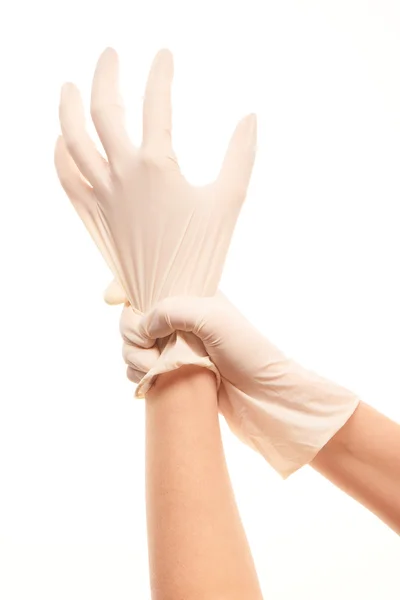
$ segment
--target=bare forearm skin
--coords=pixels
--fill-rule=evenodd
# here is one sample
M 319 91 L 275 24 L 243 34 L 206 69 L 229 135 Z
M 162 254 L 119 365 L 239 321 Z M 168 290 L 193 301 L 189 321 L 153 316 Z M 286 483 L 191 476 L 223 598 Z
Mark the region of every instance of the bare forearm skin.
M 159 376 L 146 400 L 146 484 L 149 557 L 153 600 L 261 600 L 262 598 L 253 562 L 234 497 L 226 465 L 220 434 L 215 376 L 209 371 L 195 367 L 183 367 L 176 371 Z
M 400 426 L 364 403 L 360 403 L 354 414 L 344 426 L 319 453 L 311 465 L 333 483 L 362 504 L 376 515 L 396 532 L 400 535 Z

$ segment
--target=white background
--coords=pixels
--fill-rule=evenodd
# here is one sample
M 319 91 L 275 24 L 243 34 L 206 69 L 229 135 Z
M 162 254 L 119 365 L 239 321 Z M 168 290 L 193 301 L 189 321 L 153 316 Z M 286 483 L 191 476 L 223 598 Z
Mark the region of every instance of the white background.
M 58 93 L 64 80 L 75 80 L 88 100 L 93 69 L 99 53 L 109 44 L 118 50 L 122 60 L 124 96 L 131 111 L 130 125 L 134 138 L 140 131 L 140 107 L 147 70 L 154 53 L 163 45 L 175 54 L 174 140 L 183 170 L 192 181 L 205 182 L 215 175 L 235 121 L 252 110 L 259 116 L 259 151 L 248 199 L 237 228 L 221 287 L 269 338 L 304 364 L 349 387 L 388 416 L 400 421 L 399 335 L 400 191 L 400 4 L 395 0 L 177 1 L 49 1 L 3 3 L 0 15 L 1 84 L 0 107 L 1 256 L 0 499 L 0 597 L 4 600 L 149 599 L 144 502 L 143 404 L 133 400 L 133 388 L 125 379 L 118 330 L 119 309 L 105 306 L 101 293 L 111 277 L 59 185 L 54 172 L 52 153 L 58 130 Z M 262 460 L 224 430 L 226 452 L 238 502 L 254 554 L 266 599 L 314 600 L 399 599 L 400 542 L 396 536 L 369 513 L 307 468 L 283 483 Z

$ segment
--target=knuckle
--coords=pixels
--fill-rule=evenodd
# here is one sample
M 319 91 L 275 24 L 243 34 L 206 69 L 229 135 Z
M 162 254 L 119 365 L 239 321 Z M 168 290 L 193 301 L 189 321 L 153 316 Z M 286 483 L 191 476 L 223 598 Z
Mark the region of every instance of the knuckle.
M 163 168 L 164 162 L 164 157 L 158 153 L 155 149 L 150 147 L 146 146 L 141 148 L 140 155 L 140 159 L 143 165 L 147 167 L 159 169 Z
M 124 361 L 127 365 L 131 365 L 132 363 L 132 359 L 131 361 L 132 355 L 132 348 L 129 344 L 125 343 L 124 342 L 122 349 L 122 356 Z
M 127 378 L 132 382 L 136 384 L 140 382 L 143 376 L 143 374 L 137 370 L 129 366 L 127 368 Z
M 145 323 L 143 319 L 138 325 L 137 328 L 137 334 L 140 340 L 146 342 L 151 339 L 146 323 Z
M 184 320 L 181 308 L 182 305 L 176 297 L 168 297 L 163 300 L 159 308 L 159 316 L 162 320 L 170 329 L 174 329 L 176 327 L 180 327 L 184 328 Z
M 90 114 L 93 120 L 95 121 L 100 118 L 101 118 L 104 113 L 104 108 L 101 104 L 92 102 L 90 106 Z
M 164 298 L 159 304 L 159 310 L 161 314 L 165 315 L 171 313 L 174 307 L 176 300 L 176 298 L 175 298 L 171 296 L 171 297 Z

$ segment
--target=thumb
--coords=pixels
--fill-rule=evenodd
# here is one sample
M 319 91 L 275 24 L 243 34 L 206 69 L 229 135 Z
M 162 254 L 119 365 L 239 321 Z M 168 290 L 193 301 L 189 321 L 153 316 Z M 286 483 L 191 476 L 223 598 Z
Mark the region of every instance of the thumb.
M 108 286 L 104 293 L 104 299 L 107 304 L 112 305 L 126 304 L 130 302 L 129 301 L 124 290 L 119 282 L 115 278 Z
M 181 331 L 193 333 L 203 340 L 208 335 L 207 328 L 207 324 L 211 298 L 191 297 L 169 297 L 161 301 L 142 318 L 139 328 L 140 334 L 144 339 L 155 339 L 167 337 L 176 331 Z

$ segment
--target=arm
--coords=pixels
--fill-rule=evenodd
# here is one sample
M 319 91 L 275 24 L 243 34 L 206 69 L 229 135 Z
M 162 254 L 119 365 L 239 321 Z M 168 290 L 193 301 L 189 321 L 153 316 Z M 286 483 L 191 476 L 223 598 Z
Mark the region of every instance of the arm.
M 310 465 L 320 473 L 375 514 L 400 535 L 400 426 L 364 403 L 360 403 L 354 414 L 318 454 Z
M 253 562 L 236 505 L 225 461 L 219 426 L 215 377 L 209 371 L 195 367 L 183 367 L 178 370 L 160 376 L 146 397 L 146 484 L 149 555 L 152 591 L 154 600 L 180 599 L 191 600 L 203 599 L 258 600 L 262 598 Z
M 225 379 L 219 395 L 219 408 L 236 434 L 261 454 L 278 470 L 283 458 L 287 457 L 288 470 L 309 463 L 319 472 L 374 513 L 394 530 L 400 533 L 400 427 L 365 404 L 360 402 L 354 394 L 306 370 L 287 358 L 265 338 L 225 299 L 221 297 L 207 299 L 177 298 L 162 302 L 140 322 L 129 328 L 130 312 L 127 308 L 124 314 L 128 319 L 122 328 L 127 342 L 131 334 L 133 346 L 126 343 L 127 355 L 134 358 L 134 364 L 146 369 L 145 360 L 149 351 L 139 349 L 149 345 L 149 340 L 163 337 L 175 330 L 191 331 L 200 337 L 213 361 Z

